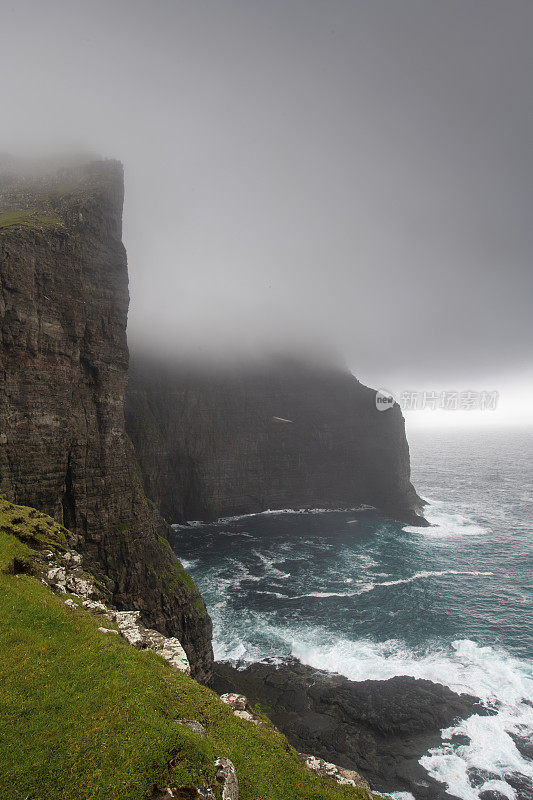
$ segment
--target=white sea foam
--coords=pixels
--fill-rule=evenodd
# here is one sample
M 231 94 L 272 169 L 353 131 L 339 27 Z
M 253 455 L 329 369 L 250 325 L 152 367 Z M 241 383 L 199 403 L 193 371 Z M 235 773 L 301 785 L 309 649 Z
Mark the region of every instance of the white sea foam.
M 466 536 L 481 536 L 490 532 L 489 528 L 480 525 L 462 514 L 448 510 L 445 503 L 435 499 L 430 502 L 424 509 L 424 514 L 431 527 L 404 526 L 404 531 L 436 539 L 461 537 Z
M 286 579 L 290 577 L 290 573 L 285 573 L 274 565 L 280 560 L 279 557 L 273 556 L 269 556 L 255 549 L 251 551 L 261 562 L 266 572 L 278 578 Z
M 309 597 L 318 598 L 341 597 L 350 597 L 355 596 L 361 593 L 361 590 L 357 591 L 347 592 L 318 592 L 320 591 L 311 592 L 299 595 L 294 595 L 289 599 L 300 599 Z
M 505 775 L 519 773 L 533 781 L 533 763 L 520 754 L 511 734 L 527 738 L 533 736 L 533 709 L 528 701 L 533 695 L 533 667 L 494 648 L 479 646 L 468 639 L 453 642 L 451 651 L 432 651 L 420 656 L 396 641 L 377 644 L 370 641 L 353 642 L 346 640 L 333 643 L 310 645 L 306 642 L 294 640 L 291 653 L 305 663 L 320 669 L 340 672 L 352 680 L 376 679 L 383 680 L 399 675 L 408 675 L 447 685 L 455 692 L 474 694 L 497 712 L 494 716 L 474 716 L 443 732 L 443 743 L 423 757 L 420 762 L 432 777 L 446 784 L 449 792 L 462 800 L 478 800 L 480 792 L 493 788 L 511 800 L 516 797 L 516 791 L 505 781 Z M 474 789 L 468 778 L 468 769 L 482 770 L 499 777 Z M 451 739 L 455 733 L 469 738 L 469 744 L 456 745 Z M 316 642 L 321 641 L 314 636 L 309 638 Z
M 187 559 L 181 558 L 180 560 L 183 567 L 188 570 L 194 568 L 198 563 L 198 559 Z
M 421 571 L 405 578 L 387 581 L 377 582 L 369 582 L 363 583 L 356 591 L 334 592 L 327 592 L 315 591 L 298 595 L 294 595 L 289 599 L 300 599 L 308 597 L 320 598 L 339 597 L 352 597 L 373 591 L 376 587 L 387 587 L 410 583 L 417 580 L 448 575 L 463 576 L 472 576 L 489 577 L 495 574 L 489 571 L 465 570 L 442 570 L 440 571 Z
M 404 791 L 400 791 L 391 793 L 386 796 L 393 798 L 393 800 L 415 800 L 414 796 L 410 792 Z
M 440 577 L 446 575 L 488 576 L 493 576 L 494 573 L 489 571 L 463 570 L 443 570 L 439 571 L 420 571 L 407 578 L 393 580 L 374 583 L 371 588 L 379 586 L 390 586 L 409 583 L 419 579 L 434 577 Z
M 355 507 L 321 508 L 306 508 L 266 509 L 262 511 L 238 515 L 221 517 L 216 520 L 211 522 L 207 522 L 199 520 L 193 520 L 183 524 L 173 524 L 171 527 L 175 529 L 190 528 L 190 527 L 217 526 L 234 522 L 244 519 L 264 516 L 283 515 L 312 515 L 335 512 L 344 513 L 351 513 L 370 510 L 375 510 L 375 507 L 367 504 L 362 504 Z
M 516 792 L 506 779 L 506 775 L 517 773 L 533 781 L 533 763 L 522 756 L 513 739 L 513 734 L 526 738 L 533 736 L 533 708 L 528 701 L 533 695 L 533 667 L 494 648 L 480 646 L 469 640 L 457 640 L 447 648 L 431 649 L 423 653 L 413 651 L 397 640 L 378 643 L 368 640 L 355 641 L 336 639 L 325 629 L 282 628 L 271 625 L 263 615 L 254 615 L 250 622 L 280 652 L 289 652 L 305 664 L 331 672 L 338 672 L 353 680 L 384 680 L 400 675 L 430 680 L 447 686 L 457 693 L 467 693 L 479 697 L 487 707 L 496 712 L 493 716 L 475 715 L 442 732 L 442 744 L 425 754 L 419 762 L 432 777 L 444 783 L 451 794 L 463 800 L 479 800 L 479 793 L 493 789 L 511 800 L 516 800 Z M 239 661 L 241 666 L 265 657 L 260 645 L 246 645 L 236 638 L 222 647 L 215 647 L 216 659 Z M 490 774 L 490 779 L 475 788 L 470 783 L 468 773 L 472 768 Z M 452 737 L 459 733 L 468 744 L 458 744 Z

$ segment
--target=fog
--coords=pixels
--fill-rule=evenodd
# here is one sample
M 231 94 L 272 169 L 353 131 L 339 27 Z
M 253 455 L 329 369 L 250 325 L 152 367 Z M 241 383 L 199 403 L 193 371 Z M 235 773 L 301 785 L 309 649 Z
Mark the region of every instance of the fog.
M 22 0 L 16 4 L 1 0 L 0 57 L 2 76 L 0 150 L 20 155 L 88 151 L 123 160 L 126 178 L 124 236 L 129 258 L 131 299 L 129 335 L 132 348 L 213 359 L 271 352 L 335 352 L 362 381 L 392 389 L 496 389 L 506 398 L 509 418 L 532 405 L 523 399 L 531 389 L 533 206 L 533 3 L 514 0 L 350 0 L 231 0 L 176 2 Z

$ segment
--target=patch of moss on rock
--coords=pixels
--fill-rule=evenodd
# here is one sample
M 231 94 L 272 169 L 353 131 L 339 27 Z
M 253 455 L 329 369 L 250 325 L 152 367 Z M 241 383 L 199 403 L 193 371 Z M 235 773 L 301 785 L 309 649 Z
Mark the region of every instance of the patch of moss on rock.
M 192 601 L 195 608 L 203 615 L 208 616 L 205 603 L 194 580 L 177 558 L 173 558 L 169 563 L 169 567 L 164 574 L 164 590 L 169 596 L 174 594 L 179 585 L 184 585 L 193 597 Z M 171 548 L 169 542 L 163 536 L 159 536 L 159 545 L 162 552 L 168 551 L 171 552 Z
M 0 212 L 0 230 L 3 230 L 18 227 L 22 227 L 31 228 L 35 227 L 42 228 L 48 228 L 62 226 L 63 222 L 60 217 L 51 213 L 45 213 L 35 209 L 20 209 Z
M 36 555 L 40 550 L 47 549 L 62 552 L 68 549 L 68 538 L 69 532 L 47 515 L 29 507 L 17 505 L 0 496 L 0 533 L 10 535 L 13 539 L 11 547 L 20 550 L 22 543 L 29 545 L 25 552 L 30 552 L 29 548 L 33 549 Z

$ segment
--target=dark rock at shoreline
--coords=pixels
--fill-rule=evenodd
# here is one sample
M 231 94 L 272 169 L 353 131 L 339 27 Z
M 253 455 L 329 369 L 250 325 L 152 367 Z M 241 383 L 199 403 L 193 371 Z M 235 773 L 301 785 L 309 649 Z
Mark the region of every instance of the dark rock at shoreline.
M 240 671 L 225 663 L 215 663 L 215 689 L 220 692 L 242 692 L 251 703 L 259 703 L 264 711 L 298 751 L 308 752 L 344 767 L 357 770 L 369 781 L 373 789 L 384 792 L 409 791 L 419 800 L 444 800 L 449 797 L 443 785 L 433 780 L 418 763 L 418 759 L 430 748 L 440 744 L 440 731 L 460 718 L 465 718 L 475 713 L 487 713 L 474 696 L 456 694 L 447 687 L 424 680 L 402 676 L 383 681 L 368 680 L 356 682 L 307 667 L 293 659 L 279 666 L 267 663 L 254 664 Z

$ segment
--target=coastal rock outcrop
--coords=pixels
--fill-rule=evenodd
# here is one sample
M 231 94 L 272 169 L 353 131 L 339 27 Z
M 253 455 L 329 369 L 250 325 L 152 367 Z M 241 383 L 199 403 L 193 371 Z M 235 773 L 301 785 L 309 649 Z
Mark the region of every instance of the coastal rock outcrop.
M 299 753 L 299 757 L 308 769 L 323 777 L 328 778 L 343 786 L 349 786 L 361 789 L 365 792 L 368 800 L 372 800 L 372 792 L 368 782 L 354 770 L 346 769 L 312 755 Z M 269 722 L 260 717 L 252 708 L 247 697 L 241 694 L 232 692 L 221 694 L 220 699 L 232 709 L 234 716 L 252 723 L 256 725 L 269 726 Z
M 72 166 L 31 179 L 0 171 L 0 490 L 12 501 L 43 510 L 76 535 L 75 545 L 88 569 L 105 584 L 114 606 L 139 610 L 146 624 L 167 636 L 176 636 L 184 646 L 194 677 L 209 681 L 212 665 L 211 624 L 203 602 L 193 582 L 172 553 L 167 541 L 168 527 L 145 496 L 135 454 L 124 427 L 124 398 L 128 375 L 126 325 L 129 296 L 126 254 L 121 239 L 123 188 L 122 166 L 116 162 L 97 162 Z
M 221 517 L 285 508 L 352 508 L 366 503 L 395 518 L 414 524 L 426 523 L 419 513 L 422 503 L 410 481 L 410 459 L 403 418 L 398 404 L 383 412 L 376 409 L 376 392 L 360 383 L 351 373 L 336 366 L 292 360 L 266 360 L 238 368 L 223 365 L 216 369 L 191 369 L 184 365 L 159 363 L 146 358 L 133 357 L 126 402 L 126 425 L 141 467 L 145 491 L 169 521 L 210 520 Z
M 56 593 L 63 594 L 69 593 L 73 596 L 65 600 L 65 605 L 74 611 L 81 610 L 102 616 L 107 620 L 115 622 L 119 630 L 103 626 L 97 627 L 100 633 L 115 635 L 121 634 L 129 644 L 140 649 L 149 649 L 154 651 L 168 662 L 172 667 L 190 676 L 191 670 L 187 656 L 179 640 L 174 637 L 166 637 L 157 631 L 147 628 L 141 623 L 141 611 L 119 611 L 106 605 L 100 598 L 109 596 L 104 585 L 83 570 L 83 557 L 74 550 L 67 549 L 63 551 L 44 550 L 39 557 L 35 559 L 30 571 L 41 575 L 41 581 Z
M 280 665 L 265 663 L 252 664 L 244 669 L 236 669 L 226 663 L 216 663 L 215 668 L 215 687 L 218 692 L 245 693 L 250 703 L 260 703 L 273 724 L 286 735 L 290 743 L 300 752 L 314 754 L 313 758 L 338 765 L 345 770 L 355 770 L 369 782 L 373 789 L 383 792 L 408 791 L 421 800 L 450 800 L 443 786 L 429 777 L 417 761 L 429 748 L 440 744 L 440 731 L 449 726 L 457 719 L 468 717 L 475 713 L 488 714 L 477 698 L 466 695 L 459 695 L 442 685 L 409 677 L 397 677 L 382 681 L 376 680 L 354 681 L 307 667 L 295 660 L 290 660 Z

